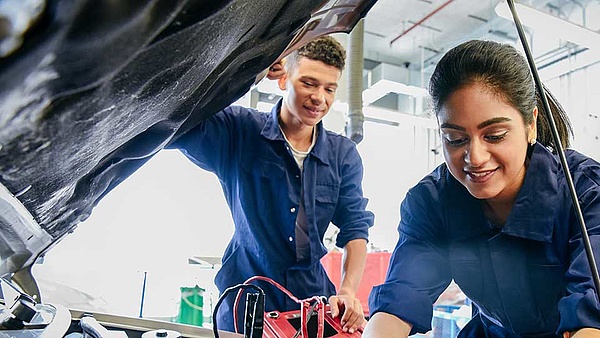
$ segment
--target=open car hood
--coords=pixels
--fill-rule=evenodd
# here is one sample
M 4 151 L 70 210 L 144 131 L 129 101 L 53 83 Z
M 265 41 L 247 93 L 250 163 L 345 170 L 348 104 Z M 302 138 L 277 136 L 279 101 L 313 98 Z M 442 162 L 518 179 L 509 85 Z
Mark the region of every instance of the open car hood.
M 84 0 L 79 1 L 39 0 L 43 5 L 28 31 L 24 33 L 22 46 L 0 60 L 0 277 L 14 277 L 25 271 L 43 254 L 90 215 L 92 210 L 105 195 L 178 136 L 233 102 L 250 89 L 258 75 L 275 61 L 314 37 L 335 32 L 349 32 L 377 0 L 205 0 L 146 0 L 130 1 Z

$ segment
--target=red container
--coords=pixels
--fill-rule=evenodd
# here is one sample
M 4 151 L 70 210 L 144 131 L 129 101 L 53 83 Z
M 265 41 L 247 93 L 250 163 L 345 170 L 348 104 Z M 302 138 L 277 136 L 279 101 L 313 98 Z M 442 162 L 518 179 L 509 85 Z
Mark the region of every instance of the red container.
M 381 284 L 385 281 L 391 255 L 391 252 L 375 252 L 367 254 L 365 269 L 357 293 L 357 297 L 360 301 L 366 316 L 369 316 L 368 297 L 373 286 Z M 342 252 L 328 252 L 321 260 L 322 263 L 329 277 L 339 291 L 341 280 Z
M 284 312 L 274 311 L 265 313 L 265 323 L 263 331 L 263 338 L 290 338 L 295 337 L 301 327 L 301 310 Z M 327 306 L 324 318 L 324 325 L 323 338 L 359 338 L 363 335 L 360 331 L 356 331 L 352 334 L 343 332 L 340 323 L 340 317 L 332 318 L 330 313 L 329 306 Z M 315 314 L 310 319 L 308 325 L 308 338 L 314 338 L 317 334 L 317 315 Z M 302 338 L 301 333 L 296 336 Z

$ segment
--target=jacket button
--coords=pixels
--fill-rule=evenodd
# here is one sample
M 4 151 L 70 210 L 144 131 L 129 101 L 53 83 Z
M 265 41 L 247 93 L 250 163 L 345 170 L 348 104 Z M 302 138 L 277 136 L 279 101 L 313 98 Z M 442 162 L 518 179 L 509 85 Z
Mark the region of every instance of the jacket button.
M 293 240 L 293 238 L 291 236 L 288 238 L 291 243 Z
M 290 210 L 290 212 L 294 213 L 296 210 L 295 206 L 294 208 L 293 206 Z

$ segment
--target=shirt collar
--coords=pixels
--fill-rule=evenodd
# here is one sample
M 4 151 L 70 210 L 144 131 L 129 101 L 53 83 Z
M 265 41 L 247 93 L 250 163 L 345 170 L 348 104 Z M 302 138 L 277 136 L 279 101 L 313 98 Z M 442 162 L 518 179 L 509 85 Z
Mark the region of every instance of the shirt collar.
M 278 117 L 280 113 L 282 104 L 282 99 L 280 99 L 271 110 L 270 117 L 265 124 L 261 131 L 262 136 L 270 140 L 277 140 L 286 142 L 280 129 Z M 328 165 L 329 163 L 327 156 L 327 149 L 326 145 L 328 136 L 323 126 L 322 120 L 316 125 L 317 131 L 317 140 L 309 156 L 313 156 L 323 163 Z
M 542 145 L 536 143 L 532 152 L 523 184 L 517 196 L 516 201 L 506 222 L 500 232 L 504 234 L 542 242 L 551 242 L 556 215 L 561 197 L 558 193 L 558 163 L 556 157 Z M 455 239 L 464 239 L 490 232 L 493 228 L 490 222 L 486 221 L 481 205 L 481 201 L 475 198 L 446 170 L 447 189 L 445 193 L 448 206 L 448 222 L 452 223 L 450 236 Z
M 554 222 L 558 211 L 559 201 L 561 194 L 558 194 L 558 178 L 559 164 L 555 156 L 547 148 L 540 144 L 536 143 L 533 150 L 527 170 L 523 185 L 518 195 L 514 206 L 505 225 L 502 230 L 503 233 L 519 237 L 545 242 L 550 242 L 553 234 Z
M 266 138 L 270 140 L 276 140 L 285 141 L 283 136 L 280 130 L 278 118 L 279 113 L 281 109 L 282 101 L 281 98 L 273 107 L 270 114 L 270 118 L 266 122 L 261 131 L 261 135 Z

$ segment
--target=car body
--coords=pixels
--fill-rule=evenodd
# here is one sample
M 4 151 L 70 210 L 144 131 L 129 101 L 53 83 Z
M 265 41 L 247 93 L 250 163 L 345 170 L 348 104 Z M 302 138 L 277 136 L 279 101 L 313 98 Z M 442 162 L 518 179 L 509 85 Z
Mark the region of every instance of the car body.
M 116 2 L 107 0 L 35 0 L 4 2 L 8 6 L 15 6 L 12 11 L 0 7 L 0 110 L 0 277 L 14 282 L 40 302 L 42 298 L 31 272 L 31 265 L 77 227 L 104 196 L 180 135 L 241 97 L 273 63 L 312 38 L 333 32 L 350 32 L 359 19 L 365 16 L 376 0 L 145 0 Z

